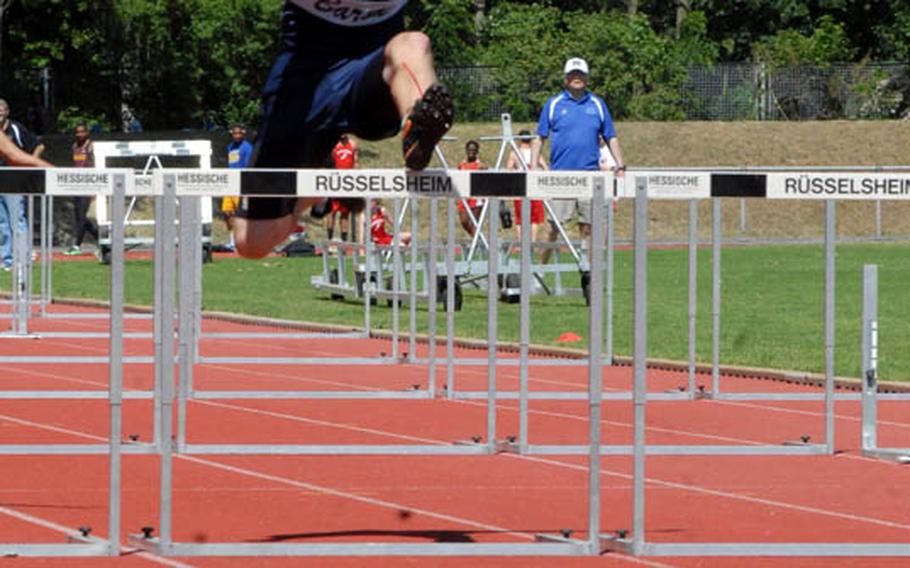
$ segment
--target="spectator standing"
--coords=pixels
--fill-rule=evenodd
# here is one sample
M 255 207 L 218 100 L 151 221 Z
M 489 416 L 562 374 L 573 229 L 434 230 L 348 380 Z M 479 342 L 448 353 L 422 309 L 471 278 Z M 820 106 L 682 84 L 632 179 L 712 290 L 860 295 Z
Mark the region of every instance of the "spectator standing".
M 5 194 L 0 201 L 0 256 L 4 270 L 10 270 L 12 266 L 13 254 L 13 243 L 16 232 L 24 238 L 28 232 L 28 223 L 26 213 L 26 201 L 24 195 L 17 195 Z M 7 165 L 6 160 L 8 156 L 12 158 L 11 164 L 26 165 L 47 164 L 39 159 L 45 148 L 35 136 L 20 123 L 10 119 L 10 108 L 6 100 L 0 98 L 0 131 L 19 149 L 31 156 L 31 160 L 12 150 L 5 144 L 4 158 L 0 160 L 0 166 Z M 18 206 L 17 220 L 12 218 L 14 206 Z
M 231 141 L 227 147 L 228 163 L 228 168 L 247 168 L 250 164 L 254 147 L 246 139 L 246 129 L 238 124 L 231 127 Z M 240 197 L 227 196 L 222 198 L 221 205 L 221 211 L 224 217 L 227 228 L 230 234 L 229 242 L 225 249 L 232 253 L 235 249 L 233 229 L 233 218 L 240 201 Z
M 507 170 L 523 170 L 522 162 L 529 170 L 532 156 L 531 142 L 532 136 L 530 130 L 520 130 L 519 135 L 519 151 L 521 155 L 520 159 L 514 152 L 510 153 L 507 165 Z M 540 227 L 545 221 L 546 216 L 544 202 L 540 200 L 531 200 L 531 210 L 530 214 L 531 228 L 531 239 L 532 243 L 537 241 Z M 516 200 L 514 205 L 516 226 L 519 240 L 521 237 L 522 209 L 522 200 Z M 541 170 L 548 170 L 548 165 L 542 155 L 538 154 L 538 161 L 534 169 Z
M 589 70 L 588 65 L 582 58 L 570 58 L 564 65 L 565 90 L 547 101 L 541 111 L 537 127 L 537 137 L 532 141 L 531 169 L 536 169 L 544 141 L 552 137 L 550 158 L 551 170 L 579 170 L 598 171 L 600 167 L 600 139 L 604 140 L 615 160 L 613 170 L 617 176 L 623 176 L 625 169 L 622 153 L 610 112 L 604 100 L 588 91 Z M 592 215 L 590 200 L 554 200 L 551 205 L 560 222 L 565 223 L 577 214 L 581 238 L 589 238 Z M 554 242 L 559 234 L 555 224 L 551 221 L 549 240 Z M 546 250 L 543 257 L 544 264 L 548 261 L 550 251 Z M 586 271 L 582 276 L 583 286 L 590 276 Z
M 436 144 L 450 127 L 455 116 L 452 98 L 435 74 L 429 37 L 420 32 L 404 32 L 404 14 L 407 0 L 383 0 L 379 2 L 316 2 L 312 0 L 285 0 L 282 11 L 281 47 L 263 91 L 263 119 L 256 145 L 255 167 L 269 168 L 322 167 L 342 132 L 349 132 L 361 139 L 380 140 L 402 132 L 402 154 L 406 168 L 422 171 L 431 159 Z M 297 226 L 297 214 L 325 200 L 317 198 L 242 198 L 234 226 L 239 253 L 251 258 L 264 257 Z
M 326 218 L 326 230 L 329 241 L 334 238 L 336 215 L 340 217 L 340 235 L 342 241 L 347 241 L 350 227 L 350 217 L 353 212 L 358 217 L 355 226 L 362 227 L 364 200 L 353 198 L 332 199 L 331 209 Z M 355 140 L 349 134 L 341 134 L 338 141 L 331 151 L 332 164 L 335 169 L 353 169 L 359 167 L 359 148 Z M 364 231 L 360 231 L 361 237 Z
M 485 203 L 485 199 L 468 198 L 467 200 L 459 200 L 457 206 L 461 225 L 468 234 L 473 237 L 477 228 L 471 219 L 465 206 L 465 201 L 475 220 L 479 223 L 483 207 Z M 483 170 L 488 168 L 479 158 L 479 143 L 475 140 L 469 140 L 465 146 L 465 158 L 458 166 L 458 170 Z
M 73 200 L 73 245 L 63 254 L 70 255 L 77 255 L 82 254 L 82 244 L 86 233 L 92 236 L 97 243 L 99 236 L 96 224 L 87 216 L 93 197 L 89 196 L 75 196 Z M 79 123 L 74 130 L 74 141 L 72 145 L 72 154 L 73 166 L 79 168 L 94 168 L 95 164 L 94 160 L 93 145 L 87 127 L 84 123 Z

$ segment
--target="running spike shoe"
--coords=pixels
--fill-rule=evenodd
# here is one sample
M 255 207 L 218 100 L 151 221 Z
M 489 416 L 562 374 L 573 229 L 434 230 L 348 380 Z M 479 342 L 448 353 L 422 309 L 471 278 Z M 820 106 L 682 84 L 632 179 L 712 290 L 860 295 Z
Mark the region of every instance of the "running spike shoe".
M 445 86 L 437 83 L 431 86 L 417 102 L 404 122 L 402 129 L 402 147 L 406 167 L 413 170 L 422 170 L 427 166 L 433 154 L 435 146 L 452 125 L 454 117 L 454 108 L 452 98 Z

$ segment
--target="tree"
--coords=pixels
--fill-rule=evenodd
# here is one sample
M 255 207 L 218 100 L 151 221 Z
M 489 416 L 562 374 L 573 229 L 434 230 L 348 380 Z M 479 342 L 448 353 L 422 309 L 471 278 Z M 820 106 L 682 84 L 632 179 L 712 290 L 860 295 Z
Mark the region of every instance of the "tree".
M 475 59 L 473 47 L 475 43 L 476 35 L 475 21 L 471 13 L 474 4 L 472 0 L 422 0 L 424 19 L 422 29 L 432 40 L 436 64 L 443 67 L 464 65 L 473 63 Z
M 4 40 L 4 31 L 6 20 L 6 16 L 9 8 L 13 0 L 0 0 L 0 68 L 2 68 L 3 62 L 3 53 L 2 49 Z
M 570 56 L 582 56 L 591 66 L 591 90 L 605 97 L 615 117 L 646 119 L 677 119 L 682 117 L 679 87 L 685 77 L 685 67 L 692 59 L 705 58 L 706 54 L 691 55 L 677 50 L 673 41 L 655 33 L 644 14 L 629 16 L 619 11 L 562 11 L 552 7 L 503 3 L 492 10 L 485 30 L 480 62 L 497 68 L 502 102 L 517 120 L 536 119 L 538 111 L 548 97 L 563 88 L 562 64 Z M 695 44 L 705 39 L 694 24 L 689 37 Z
M 116 25 L 112 20 L 114 9 L 111 0 L 76 0 L 67 3 L 64 10 L 58 0 L 23 0 L 12 5 L 8 15 L 16 24 L 6 36 L 6 50 L 8 63 L 4 65 L 9 83 L 5 89 L 14 101 L 14 112 L 41 111 L 39 76 L 43 69 L 49 69 L 53 78 L 56 93 L 63 94 L 63 100 L 58 101 L 60 107 L 76 106 L 80 115 L 105 122 L 116 106 L 117 94 L 113 79 L 116 73 Z M 45 129 L 55 130 L 56 117 L 44 117 L 49 124 L 41 124 Z
M 856 51 L 846 34 L 843 24 L 835 22 L 831 16 L 822 16 L 812 34 L 804 35 L 794 30 L 783 30 L 756 43 L 754 49 L 754 57 L 758 60 L 779 67 L 790 67 L 803 64 L 810 64 L 818 66 L 825 66 L 835 62 L 844 62 L 852 60 Z
M 125 101 L 135 112 L 145 127 L 159 129 L 196 128 L 236 121 L 252 122 L 258 113 L 258 94 L 268 72 L 274 50 L 280 7 L 280 1 L 242 0 L 118 0 L 125 36 L 130 39 L 123 54 L 121 87 Z

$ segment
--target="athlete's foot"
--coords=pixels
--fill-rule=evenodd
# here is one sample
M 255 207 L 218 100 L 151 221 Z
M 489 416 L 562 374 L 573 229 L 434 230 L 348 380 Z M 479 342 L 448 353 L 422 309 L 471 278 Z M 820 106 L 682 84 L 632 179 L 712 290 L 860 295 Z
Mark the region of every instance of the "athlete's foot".
M 404 123 L 402 130 L 402 147 L 406 167 L 413 170 L 422 170 L 427 166 L 433 154 L 435 146 L 452 125 L 454 116 L 454 108 L 452 98 L 446 87 L 440 84 L 433 84 L 424 94 L 411 111 Z

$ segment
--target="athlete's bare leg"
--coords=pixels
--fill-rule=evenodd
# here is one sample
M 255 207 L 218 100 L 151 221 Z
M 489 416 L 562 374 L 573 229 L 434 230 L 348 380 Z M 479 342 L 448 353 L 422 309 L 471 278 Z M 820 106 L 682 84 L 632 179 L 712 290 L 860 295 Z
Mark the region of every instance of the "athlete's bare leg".
M 548 242 L 552 243 L 557 241 L 560 235 L 560 234 L 553 222 L 550 222 L 549 225 L 550 228 L 548 234 Z M 542 251 L 541 257 L 541 263 L 545 265 L 549 262 L 550 257 L 552 253 L 552 248 L 547 248 Z
M 235 245 L 238 254 L 246 258 L 255 259 L 262 258 L 272 252 L 273 248 L 285 240 L 296 228 L 299 215 L 304 211 L 322 200 L 318 198 L 300 198 L 293 214 L 274 219 L 250 219 L 239 217 L 234 218 Z
M 388 86 L 398 114 L 403 119 L 409 114 L 416 101 L 420 99 L 424 90 L 437 82 L 437 78 L 433 65 L 430 41 L 427 35 L 420 32 L 402 32 L 393 37 L 386 46 L 384 53 L 385 60 L 382 73 L 383 79 Z M 299 200 L 294 214 L 275 219 L 255 220 L 238 217 L 235 221 L 235 241 L 238 254 L 248 258 L 261 258 L 267 255 L 295 229 L 299 214 L 321 201 L 312 197 Z
M 385 63 L 382 74 L 384 80 L 389 87 L 393 99 L 400 118 L 407 116 L 414 104 L 422 95 L 425 89 L 437 82 L 437 78 L 433 64 L 430 39 L 422 32 L 402 32 L 393 37 L 386 46 L 384 53 Z

